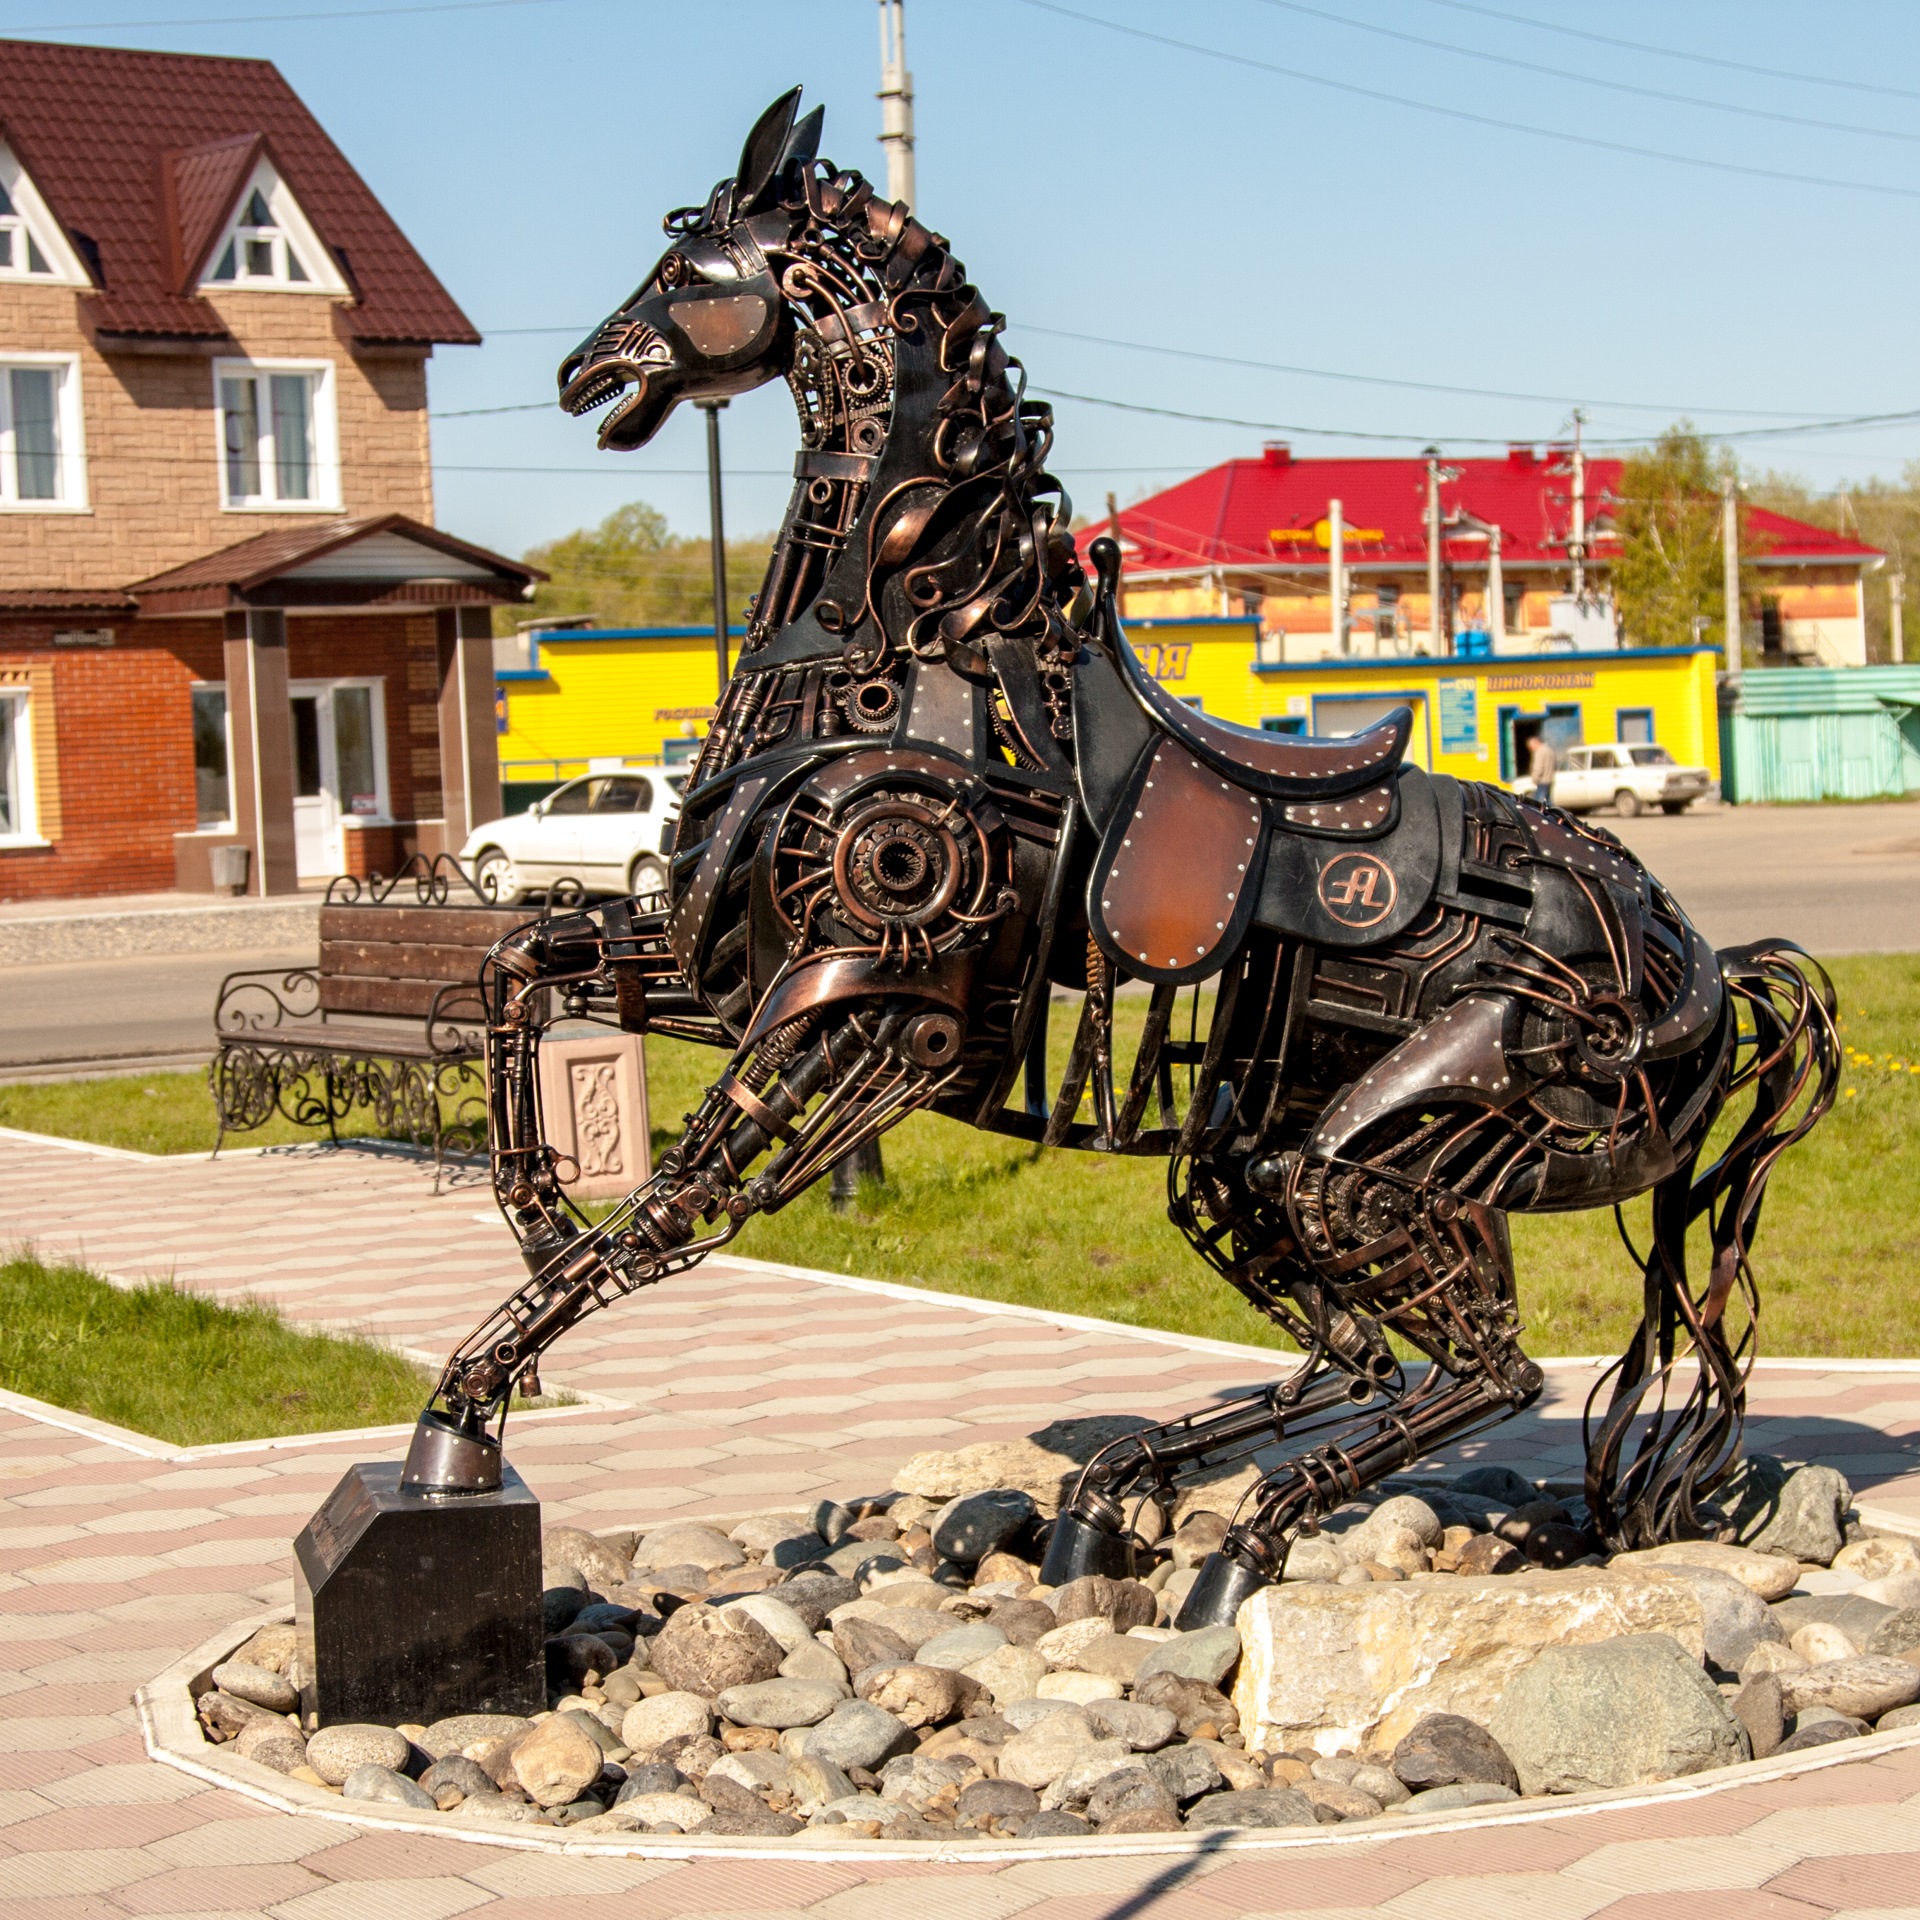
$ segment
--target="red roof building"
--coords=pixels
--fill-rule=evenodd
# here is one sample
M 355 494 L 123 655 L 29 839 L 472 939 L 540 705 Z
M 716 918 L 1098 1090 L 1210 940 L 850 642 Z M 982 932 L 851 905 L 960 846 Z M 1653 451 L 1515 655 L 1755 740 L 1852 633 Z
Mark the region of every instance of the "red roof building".
M 1333 504 L 1339 504 L 1351 650 L 1445 651 L 1447 637 L 1467 629 L 1489 633 L 1493 652 L 1535 653 L 1592 639 L 1571 599 L 1576 544 L 1589 587 L 1604 595 L 1608 564 L 1619 548 L 1609 514 L 1623 462 L 1587 456 L 1577 475 L 1570 449 L 1514 446 L 1505 457 L 1450 460 L 1438 465 L 1440 648 L 1432 646 L 1434 598 L 1429 588 L 1429 462 L 1424 458 L 1298 459 L 1276 442 L 1258 458 L 1230 460 L 1120 511 L 1126 607 L 1133 617 L 1258 614 L 1274 660 L 1314 660 L 1334 649 L 1330 580 Z M 1744 517 L 1769 589 L 1751 615 L 1769 651 L 1826 665 L 1865 664 L 1861 574 L 1882 562 L 1881 552 L 1854 539 L 1754 507 Z M 1105 529 L 1095 526 L 1081 535 L 1083 547 Z
M 0 899 L 209 886 L 215 849 L 246 847 L 249 891 L 264 894 L 461 843 L 470 825 L 499 811 L 490 653 L 491 606 L 524 598 L 534 571 L 434 529 L 426 367 L 436 344 L 478 344 L 479 334 L 349 162 L 270 63 L 0 40 Z

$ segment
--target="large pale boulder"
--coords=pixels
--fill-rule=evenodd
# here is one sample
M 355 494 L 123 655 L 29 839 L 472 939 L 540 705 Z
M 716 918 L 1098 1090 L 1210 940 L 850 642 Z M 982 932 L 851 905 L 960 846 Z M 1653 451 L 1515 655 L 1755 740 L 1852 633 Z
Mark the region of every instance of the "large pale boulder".
M 1139 1416 L 1107 1415 L 1057 1421 L 1019 1440 L 978 1442 L 950 1451 L 932 1451 L 912 1456 L 892 1477 L 899 1491 L 946 1503 L 966 1494 L 1014 1488 L 1028 1495 L 1041 1514 L 1052 1518 L 1083 1466 L 1112 1441 L 1152 1424 Z
M 1610 1564 L 1617 1568 L 1679 1565 L 1701 1567 L 1732 1576 L 1755 1593 L 1762 1602 L 1771 1603 L 1783 1599 L 1793 1590 L 1799 1579 L 1799 1562 L 1791 1558 L 1709 1541 L 1684 1541 L 1615 1555 Z
M 1542 1649 L 1645 1633 L 1669 1633 L 1698 1662 L 1705 1654 L 1703 1606 L 1692 1582 L 1681 1574 L 1646 1567 L 1624 1575 L 1608 1569 L 1532 1570 L 1502 1577 L 1440 1577 L 1349 1587 L 1304 1582 L 1265 1587 L 1242 1604 L 1237 1621 L 1242 1650 L 1233 1697 L 1248 1750 L 1312 1749 L 1325 1754 L 1392 1747 L 1427 1713 L 1455 1713 L 1486 1726 L 1509 1683 Z

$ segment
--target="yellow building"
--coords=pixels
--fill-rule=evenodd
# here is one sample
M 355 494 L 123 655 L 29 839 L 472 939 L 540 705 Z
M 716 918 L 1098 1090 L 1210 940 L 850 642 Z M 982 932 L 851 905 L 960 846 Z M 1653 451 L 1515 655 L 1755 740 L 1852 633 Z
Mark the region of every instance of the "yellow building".
M 1471 779 L 1510 780 L 1523 770 L 1530 736 L 1542 730 L 1558 745 L 1621 740 L 1658 742 L 1680 762 L 1721 772 L 1713 648 L 1545 654 L 1478 659 L 1408 655 L 1288 664 L 1262 658 L 1260 618 L 1251 616 L 1129 620 L 1126 631 L 1151 672 L 1176 696 L 1218 717 L 1250 727 L 1334 737 L 1356 731 L 1402 703 L 1415 712 L 1410 757 L 1423 767 Z M 549 630 L 498 643 L 503 651 L 520 644 L 525 664 L 496 668 L 500 772 L 512 807 L 600 764 L 681 764 L 693 758 L 714 714 L 716 667 L 711 629 Z
M 692 759 L 715 713 L 717 669 L 713 628 L 534 629 L 496 643 L 496 727 L 501 776 L 510 811 L 525 805 L 564 779 L 586 772 L 595 762 L 675 765 Z
M 1261 620 L 1249 617 L 1130 620 L 1125 630 L 1151 672 L 1175 695 L 1210 714 L 1246 726 L 1332 737 L 1355 732 L 1403 703 L 1415 713 L 1410 757 L 1425 768 L 1471 779 L 1509 781 L 1524 771 L 1527 743 L 1541 730 L 1559 746 L 1619 740 L 1660 743 L 1682 764 L 1704 766 L 1720 777 L 1715 649 L 1638 649 L 1474 659 L 1411 655 L 1291 664 L 1261 660 Z

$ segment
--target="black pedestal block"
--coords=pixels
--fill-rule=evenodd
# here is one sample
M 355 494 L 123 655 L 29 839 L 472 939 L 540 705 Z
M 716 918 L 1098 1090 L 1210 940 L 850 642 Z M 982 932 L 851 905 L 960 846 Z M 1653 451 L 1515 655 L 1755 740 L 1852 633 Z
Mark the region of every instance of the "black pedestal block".
M 498 1491 L 453 1497 L 402 1490 L 398 1464 L 354 1465 L 295 1542 L 296 1617 L 304 1672 L 303 1717 L 310 1727 L 346 1722 L 421 1723 L 460 1712 L 533 1713 L 545 1708 L 539 1502 L 510 1466 Z

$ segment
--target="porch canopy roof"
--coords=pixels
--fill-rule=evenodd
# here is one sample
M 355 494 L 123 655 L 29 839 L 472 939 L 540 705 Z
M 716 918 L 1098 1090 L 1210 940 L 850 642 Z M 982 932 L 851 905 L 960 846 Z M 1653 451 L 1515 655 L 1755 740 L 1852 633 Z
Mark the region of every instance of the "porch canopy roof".
M 339 611 L 520 603 L 545 574 L 539 569 L 466 542 L 398 513 L 272 530 L 132 585 L 128 590 L 143 617 L 193 615 L 248 609 Z

